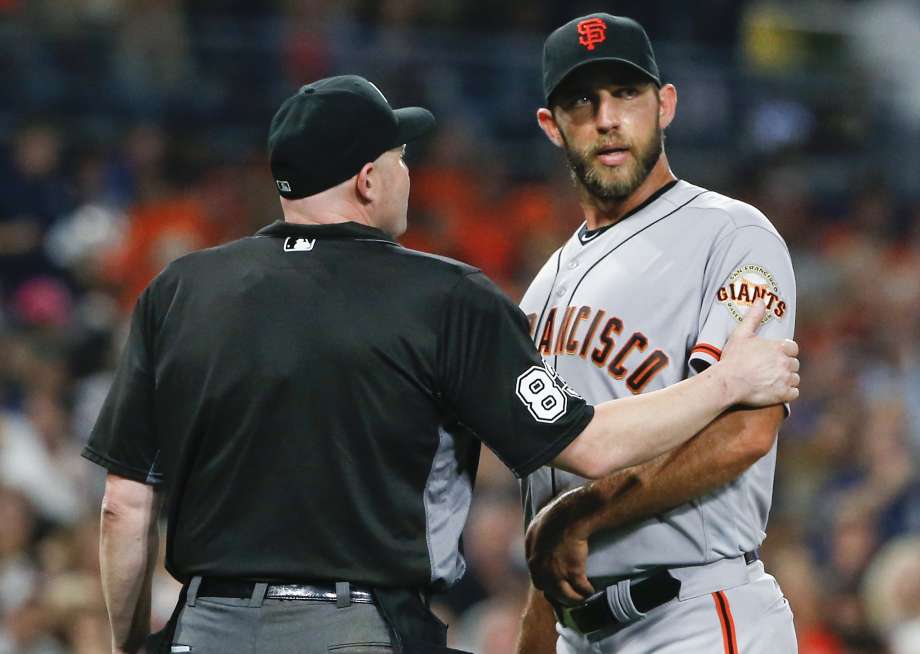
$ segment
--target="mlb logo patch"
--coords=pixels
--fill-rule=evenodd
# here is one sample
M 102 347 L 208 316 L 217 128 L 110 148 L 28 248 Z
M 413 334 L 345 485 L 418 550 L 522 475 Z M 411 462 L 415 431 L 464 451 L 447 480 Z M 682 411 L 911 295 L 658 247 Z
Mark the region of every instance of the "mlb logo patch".
M 316 239 L 312 239 L 295 237 L 287 237 L 284 242 L 284 252 L 305 251 L 311 251 L 314 247 L 316 243 Z
M 284 180 L 275 180 L 278 187 L 279 191 L 284 192 L 291 192 L 292 188 L 289 182 Z

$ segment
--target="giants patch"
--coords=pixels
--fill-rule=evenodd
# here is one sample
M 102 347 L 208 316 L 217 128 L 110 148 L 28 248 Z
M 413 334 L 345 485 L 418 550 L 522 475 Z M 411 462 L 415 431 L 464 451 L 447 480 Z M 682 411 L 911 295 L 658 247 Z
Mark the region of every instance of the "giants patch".
M 781 297 L 778 287 L 772 274 L 762 266 L 754 264 L 747 264 L 734 271 L 729 277 L 725 285 L 720 288 L 717 293 L 717 300 L 726 306 L 729 312 L 737 321 L 741 322 L 749 307 L 759 298 L 763 299 L 767 310 L 762 322 L 764 324 L 773 318 L 782 319 L 786 312 L 787 307 L 786 303 Z

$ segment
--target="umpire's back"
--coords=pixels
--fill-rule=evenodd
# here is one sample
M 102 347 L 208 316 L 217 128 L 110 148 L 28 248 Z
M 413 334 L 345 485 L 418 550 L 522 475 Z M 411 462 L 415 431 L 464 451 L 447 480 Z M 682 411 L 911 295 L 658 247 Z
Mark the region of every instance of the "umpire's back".
M 168 562 L 179 576 L 237 576 L 254 579 L 352 579 L 368 584 L 427 586 L 432 581 L 428 550 L 424 491 L 440 441 L 437 428 L 445 422 L 438 397 L 437 346 L 450 290 L 474 269 L 398 247 L 381 231 L 354 223 L 314 226 L 275 223 L 252 237 L 184 258 L 166 269 L 142 300 L 151 323 L 147 328 L 155 373 L 158 468 L 172 485 Z M 476 451 L 454 452 L 459 475 L 473 472 Z M 467 483 L 453 492 L 469 492 Z
M 180 580 L 195 576 L 269 580 L 347 580 L 372 585 L 441 589 L 458 580 L 465 566 L 456 546 L 467 514 L 481 438 L 520 476 L 553 459 L 588 423 L 594 412 L 547 373 L 529 338 L 525 316 L 483 274 L 465 264 L 404 249 L 378 229 L 354 223 L 307 225 L 276 222 L 249 238 L 186 256 L 171 265 L 141 294 L 124 356 L 85 455 L 117 474 L 152 483 L 163 483 L 168 492 L 167 566 Z M 519 387 L 527 373 L 541 385 L 533 401 Z

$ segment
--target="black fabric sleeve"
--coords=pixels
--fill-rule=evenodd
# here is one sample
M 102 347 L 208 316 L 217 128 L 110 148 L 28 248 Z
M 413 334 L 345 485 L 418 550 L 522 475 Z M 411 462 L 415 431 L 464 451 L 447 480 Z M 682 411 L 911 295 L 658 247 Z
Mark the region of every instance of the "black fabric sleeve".
M 518 477 L 526 475 L 551 461 L 583 431 L 593 417 L 594 410 L 543 361 L 530 339 L 527 318 L 483 273 L 475 272 L 466 275 L 458 282 L 447 300 L 443 316 L 438 361 L 439 383 L 447 404 L 461 422 L 474 431 Z
M 154 416 L 154 378 L 147 333 L 149 292 L 145 291 L 136 304 L 132 317 L 129 335 L 112 384 L 82 456 L 102 466 L 112 473 L 146 484 L 155 485 L 162 483 L 162 475 L 157 468 L 158 448 Z

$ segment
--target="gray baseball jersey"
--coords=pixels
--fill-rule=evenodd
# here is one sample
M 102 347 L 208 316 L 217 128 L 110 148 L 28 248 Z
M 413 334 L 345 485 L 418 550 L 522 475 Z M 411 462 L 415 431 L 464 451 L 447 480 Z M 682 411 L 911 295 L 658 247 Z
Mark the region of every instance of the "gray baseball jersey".
M 724 343 L 755 299 L 762 296 L 768 310 L 758 334 L 770 338 L 792 338 L 795 314 L 795 282 L 788 249 L 773 225 L 755 207 L 682 181 L 669 184 L 615 225 L 588 232 L 584 225 L 545 263 L 520 303 L 530 320 L 533 339 L 546 361 L 589 402 L 596 403 L 666 387 L 704 369 L 719 358 Z M 772 451 L 727 487 L 627 529 L 600 533 L 591 538 L 587 569 L 589 578 L 628 577 L 659 566 L 697 565 L 735 556 L 758 547 L 764 538 L 771 501 L 776 449 Z M 522 482 L 527 520 L 552 497 L 586 482 L 579 476 L 543 467 Z

